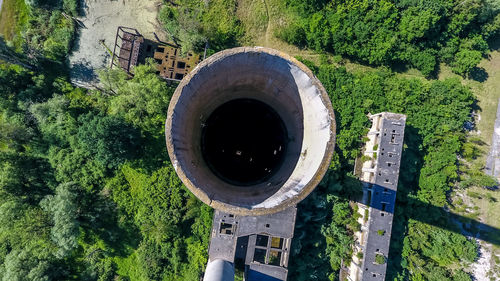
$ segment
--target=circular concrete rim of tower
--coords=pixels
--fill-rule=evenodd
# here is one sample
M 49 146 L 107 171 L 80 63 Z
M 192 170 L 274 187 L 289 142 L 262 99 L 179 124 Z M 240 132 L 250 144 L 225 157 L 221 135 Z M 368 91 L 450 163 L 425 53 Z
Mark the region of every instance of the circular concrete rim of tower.
M 167 149 L 174 168 L 181 180 L 192 193 L 203 202 L 216 209 L 236 215 L 262 215 L 275 213 L 284 210 L 297 204 L 309 195 L 320 182 L 327 171 L 330 165 L 334 150 L 336 131 L 336 126 L 334 112 L 328 95 L 322 84 L 315 76 L 309 68 L 294 58 L 285 53 L 273 49 L 262 47 L 237 47 L 239 48 L 228 49 L 217 53 L 204 60 L 193 69 L 190 73 L 185 76 L 176 89 L 170 101 L 165 128 Z M 222 60 L 241 53 L 251 53 L 262 54 L 276 57 L 283 60 L 287 63 L 296 67 L 307 76 L 308 80 L 319 93 L 319 97 L 327 113 L 328 121 L 329 139 L 326 143 L 323 156 L 316 171 L 305 185 L 301 187 L 299 191 L 288 197 L 271 206 L 251 208 L 235 205 L 216 199 L 194 183 L 189 177 L 186 168 L 187 164 L 182 165 L 177 159 L 172 132 L 172 125 L 174 110 L 178 103 L 184 89 L 189 86 L 192 79 L 206 67 L 216 63 Z

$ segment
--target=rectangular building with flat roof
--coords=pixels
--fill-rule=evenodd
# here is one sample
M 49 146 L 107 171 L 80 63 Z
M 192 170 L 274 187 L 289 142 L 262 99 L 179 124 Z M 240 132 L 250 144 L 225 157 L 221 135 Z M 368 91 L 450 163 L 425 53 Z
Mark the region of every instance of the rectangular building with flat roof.
M 255 216 L 237 216 L 216 210 L 214 214 L 211 236 L 209 251 L 209 261 L 220 259 L 234 263 L 235 269 L 244 273 L 246 281 L 263 281 L 267 280 L 276 281 L 284 281 L 287 279 L 291 242 L 293 235 L 297 210 L 295 206 L 283 211 L 269 215 Z

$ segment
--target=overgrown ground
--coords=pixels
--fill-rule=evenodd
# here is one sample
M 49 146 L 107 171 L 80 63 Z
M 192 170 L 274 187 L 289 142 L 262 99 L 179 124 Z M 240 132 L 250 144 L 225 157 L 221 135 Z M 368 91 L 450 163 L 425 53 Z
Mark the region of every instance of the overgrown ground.
M 491 148 L 492 138 L 497 111 L 497 107 L 500 96 L 500 41 L 498 38 L 492 45 L 492 51 L 489 57 L 481 61 L 474 76 L 469 77 L 465 79 L 458 75 L 453 73 L 450 68 L 442 64 L 440 67 L 439 79 L 443 80 L 447 78 L 454 77 L 462 80 L 462 83 L 470 87 L 477 98 L 476 121 L 474 130 L 470 132 L 470 137 L 479 137 L 478 147 L 480 151 L 478 158 L 472 161 L 471 165 L 476 165 L 484 167 L 488 154 Z M 466 192 L 455 194 L 451 197 L 455 208 L 452 212 L 468 217 L 472 218 L 500 230 L 500 218 L 498 215 L 500 212 L 500 192 L 477 187 L 469 187 Z M 480 258 L 478 265 L 472 265 L 475 275 L 479 274 L 482 277 L 487 277 L 491 280 L 498 280 L 500 277 L 500 246 L 482 242 L 480 242 L 482 246 L 481 257 L 487 255 L 490 265 L 485 265 Z
M 33 73 L 13 66 L 0 66 L 0 158 L 0 280 L 62 280 L 73 279 L 96 280 L 198 280 L 205 266 L 212 212 L 186 191 L 177 177 L 166 155 L 162 128 L 173 85 L 167 85 L 156 76 L 154 66 L 139 66 L 132 80 L 118 70 L 102 72 L 103 90 L 89 91 L 67 84 L 64 65 L 73 37 L 73 22 L 60 13 L 78 16 L 76 1 L 64 0 L 64 6 L 31 8 L 26 38 L 32 50 L 44 50 L 31 56 L 40 58 Z M 165 2 L 158 17 L 167 31 L 188 46 L 201 47 L 210 42 L 209 53 L 239 45 L 259 45 L 275 48 L 301 58 L 318 76 L 330 95 L 338 120 L 337 151 L 329 172 L 317 189 L 300 205 L 290 267 L 290 280 L 336 280 L 341 261 L 348 262 L 354 242 L 351 234 L 360 228 L 349 200 L 357 195 L 361 184 L 350 172 L 369 122 L 366 116 L 368 112 L 393 111 L 408 114 L 404 153 L 392 239 L 388 275 L 397 275 L 398 280 L 471 280 L 470 271 L 479 280 L 484 280 L 488 274 L 485 270 L 497 257 L 486 252 L 478 262 L 476 242 L 466 239 L 449 221 L 448 206 L 459 215 L 496 226 L 495 217 L 499 193 L 474 187 L 456 188 L 456 194 L 448 197 L 451 185 L 462 184 L 463 169 L 484 164 L 484 157 L 466 144 L 478 143 L 480 150 L 487 152 L 491 133 L 482 133 L 483 141 L 467 142 L 463 124 L 468 120 L 474 98 L 472 92 L 460 83 L 470 85 L 478 96 L 482 113 L 495 117 L 496 99 L 486 88 L 494 92 L 497 72 L 483 65 L 496 62 L 497 52 L 481 64 L 489 75 L 484 84 L 466 79 L 443 79 L 452 75 L 447 67 L 440 67 L 441 81 L 427 80 L 419 71 L 391 65 L 392 70 L 351 63 L 346 58 L 300 49 L 276 39 L 277 32 L 296 20 L 280 0 L 178 0 Z M 326 28 L 321 27 L 311 40 L 314 44 Z M 417 21 L 421 16 L 417 13 L 409 18 Z M 358 50 L 370 49 L 370 44 L 364 44 Z M 349 30 L 352 21 L 343 25 Z M 286 0 L 300 4 L 308 2 Z
M 344 64 L 348 71 L 363 72 L 376 70 L 376 68 L 351 62 L 347 59 L 340 59 L 328 54 L 319 54 L 313 51 L 296 47 L 276 38 L 275 32 L 290 19 L 283 1 L 277 0 L 239 0 L 237 14 L 246 32 L 242 43 L 249 45 L 256 45 L 274 48 L 311 61 L 317 64 L 326 57 L 334 63 Z M 470 133 L 470 137 L 478 136 L 480 140 L 477 145 L 480 152 L 478 157 L 469 164 L 483 167 L 489 150 L 496 116 L 497 104 L 500 94 L 500 52 L 499 43 L 491 44 L 493 49 L 488 59 L 483 59 L 472 77 L 464 78 L 452 72 L 451 67 L 441 64 L 439 68 L 438 79 L 443 80 L 447 78 L 454 77 L 461 80 L 463 84 L 471 88 L 477 99 L 477 108 L 476 129 Z M 456 208 L 452 212 L 479 221 L 496 229 L 500 229 L 500 192 L 477 187 L 471 187 L 460 193 L 455 193 L 452 197 L 453 204 Z M 479 280 L 485 277 L 495 280 L 500 277 L 500 247 L 480 241 L 482 247 L 479 261 L 471 265 L 469 271 Z M 397 72 L 398 76 L 426 80 L 425 76 L 418 70 L 410 68 Z
M 28 16 L 28 9 L 24 1 L 25 0 L 3 0 L 2 7 L 0 13 L 0 34 L 4 36 L 6 40 L 15 42 L 16 47 L 20 47 L 21 39 L 19 35 L 21 29 L 23 25 L 27 22 Z
M 477 106 L 476 129 L 471 135 L 479 137 L 481 141 L 480 148 L 481 154 L 472 164 L 484 166 L 485 161 L 491 146 L 493 132 L 497 111 L 497 107 L 500 96 L 500 49 L 496 48 L 491 54 L 489 58 L 481 61 L 478 67 L 483 69 L 486 76 L 479 81 L 471 79 L 464 79 L 463 83 L 470 86 L 477 98 L 478 102 Z M 464 210 L 460 210 L 456 213 L 472 217 L 490 226 L 500 229 L 500 218 L 498 215 L 500 212 L 500 192 L 471 186 L 465 194 L 453 198 L 453 203 L 463 207 L 470 206 Z M 483 248 L 480 255 L 486 255 L 490 262 L 489 266 L 478 264 L 479 268 L 473 266 L 477 274 L 484 270 L 484 275 L 493 280 L 500 278 L 500 246 L 481 242 Z M 442 67 L 440 79 L 456 75 L 451 73 L 450 68 Z M 456 204 L 463 200 L 464 204 Z M 493 44 L 495 47 L 499 44 Z M 481 82 L 479 82 L 483 79 L 487 79 Z
M 276 38 L 275 33 L 278 29 L 284 25 L 289 18 L 286 12 L 285 1 L 279 0 L 238 0 L 237 15 L 245 30 L 245 35 L 241 44 L 260 46 L 273 48 L 287 53 L 293 56 L 299 56 L 319 64 L 319 59 L 320 55 L 312 51 L 296 47 Z

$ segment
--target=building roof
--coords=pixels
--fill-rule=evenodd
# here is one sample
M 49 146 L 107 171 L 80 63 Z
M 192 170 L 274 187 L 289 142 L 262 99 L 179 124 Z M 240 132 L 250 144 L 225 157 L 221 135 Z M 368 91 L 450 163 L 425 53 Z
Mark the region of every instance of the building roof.
M 209 261 L 220 259 L 244 266 L 247 280 L 286 280 L 288 271 L 287 269 L 290 252 L 291 240 L 293 235 L 296 217 L 296 207 L 292 207 L 280 212 L 268 215 L 256 216 L 237 216 L 217 210 L 214 213 L 210 245 L 209 250 Z
M 375 261 L 378 255 L 383 256 L 386 262 L 388 256 L 389 250 L 397 188 L 403 143 L 406 115 L 398 114 L 384 112 L 376 115 L 371 116 L 373 123 L 372 132 L 376 134 L 377 144 L 378 145 L 375 166 L 372 171 L 374 173 L 372 182 L 367 184 L 370 195 L 370 216 L 368 230 L 368 235 L 363 257 L 362 272 L 362 280 L 369 280 L 384 281 L 386 276 L 387 262 L 380 264 Z M 374 127 L 379 129 L 373 132 Z

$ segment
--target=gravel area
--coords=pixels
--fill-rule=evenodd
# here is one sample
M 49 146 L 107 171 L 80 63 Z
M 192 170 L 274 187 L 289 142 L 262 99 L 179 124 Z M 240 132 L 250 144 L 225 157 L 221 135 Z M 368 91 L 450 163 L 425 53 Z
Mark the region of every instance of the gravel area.
M 485 243 L 481 243 L 480 239 L 475 239 L 480 246 L 479 251 L 479 259 L 471 265 L 472 271 L 473 277 L 474 275 L 474 280 L 483 280 L 485 281 L 490 280 L 488 274 L 491 269 L 491 259 L 492 257 L 491 244 Z
M 82 4 L 82 11 L 83 15 L 79 19 L 82 23 L 75 41 L 74 48 L 70 56 L 69 61 L 71 69 L 71 79 L 74 84 L 85 87 L 91 87 L 97 83 L 97 75 L 96 70 L 109 66 L 111 55 L 115 41 L 115 37 L 118 26 L 123 26 L 137 29 L 144 36 L 150 39 L 154 39 L 154 33 L 156 33 L 160 39 L 165 40 L 164 34 L 161 30 L 160 25 L 157 20 L 157 13 L 161 3 L 160 1 L 150 0 L 84 0 Z

